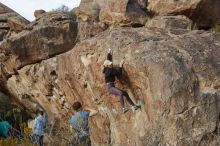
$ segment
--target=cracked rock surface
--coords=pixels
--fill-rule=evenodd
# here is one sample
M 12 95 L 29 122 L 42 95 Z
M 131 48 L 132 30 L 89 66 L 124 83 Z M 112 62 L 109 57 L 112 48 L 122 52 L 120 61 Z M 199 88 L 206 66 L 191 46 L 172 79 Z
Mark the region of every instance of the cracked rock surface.
M 218 146 L 220 142 L 220 126 L 219 117 L 220 107 L 219 103 L 220 95 L 220 33 L 198 30 L 190 31 L 191 21 L 184 17 L 178 16 L 157 17 L 144 27 L 135 28 L 129 27 L 114 27 L 101 30 L 95 30 L 94 34 L 89 31 L 89 37 L 84 36 L 85 32 L 84 28 L 99 28 L 100 25 L 88 27 L 89 22 L 80 27 L 81 31 L 78 31 L 77 23 L 64 14 L 55 12 L 45 12 L 27 26 L 27 29 L 0 42 L 0 92 L 6 94 L 24 106 L 30 113 L 41 107 L 46 113 L 49 121 L 68 118 L 72 115 L 71 105 L 76 101 L 80 101 L 86 106 L 91 107 L 99 111 L 98 115 L 90 119 L 91 139 L 94 146 L 156 146 L 161 145 L 186 146 Z M 113 49 L 113 63 L 118 64 L 125 57 L 123 76 L 118 78 L 116 86 L 127 91 L 133 100 L 142 106 L 134 114 L 126 102 L 126 106 L 130 109 L 127 113 L 123 114 L 116 96 L 107 93 L 102 70 L 108 48 Z M 145 1 L 137 1 L 143 10 L 145 6 Z
M 48 114 L 60 118 L 69 114 L 69 107 L 74 101 L 79 100 L 84 104 L 95 108 L 99 110 L 99 116 L 91 120 L 92 141 L 94 145 L 155 145 L 159 144 L 163 145 L 167 144 L 174 145 L 196 145 L 201 142 L 206 143 L 207 137 L 210 133 L 214 134 L 218 130 L 219 110 L 219 79 L 220 66 L 219 53 L 220 35 L 213 33 L 201 31 L 189 31 L 174 33 L 170 30 L 166 30 L 157 28 L 126 28 L 122 29 L 115 29 L 104 32 L 95 37 L 88 39 L 77 44 L 72 50 L 52 58 L 33 65 L 26 66 L 20 69 L 17 74 L 8 79 L 7 86 L 11 93 L 30 108 L 34 108 L 33 101 L 41 106 Z M 117 86 L 128 91 L 134 101 L 142 105 L 141 109 L 135 113 L 129 112 L 123 115 L 116 97 L 106 93 L 106 86 L 103 79 L 102 68 L 102 64 L 105 58 L 109 45 L 113 50 L 114 63 L 118 63 L 124 56 L 126 61 L 124 73 L 124 76 L 119 79 Z

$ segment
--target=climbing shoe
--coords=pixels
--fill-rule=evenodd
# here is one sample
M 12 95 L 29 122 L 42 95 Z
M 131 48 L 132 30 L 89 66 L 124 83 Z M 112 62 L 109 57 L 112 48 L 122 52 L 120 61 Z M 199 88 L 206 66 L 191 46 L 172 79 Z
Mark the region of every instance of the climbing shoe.
M 124 108 L 122 109 L 123 113 L 125 113 L 129 110 L 126 108 Z
M 132 111 L 135 112 L 139 107 L 140 109 L 140 105 L 135 105 L 131 107 Z

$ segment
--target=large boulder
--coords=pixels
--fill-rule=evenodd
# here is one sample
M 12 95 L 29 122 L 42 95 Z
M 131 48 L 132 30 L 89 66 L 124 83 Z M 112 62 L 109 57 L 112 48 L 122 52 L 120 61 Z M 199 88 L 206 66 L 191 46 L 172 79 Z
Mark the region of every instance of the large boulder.
M 115 25 L 119 24 L 123 26 L 141 26 L 145 25 L 146 21 L 148 20 L 148 16 L 146 12 L 142 9 L 137 0 L 107 0 L 104 5 L 100 12 L 100 16 L 99 17 L 100 21 L 106 24 L 111 24 Z
M 145 3 L 137 0 L 118 0 L 120 1 L 112 0 L 104 0 L 106 1 L 100 0 L 92 0 L 90 1 L 82 0 L 80 6 L 74 10 L 77 17 L 84 21 L 92 20 L 99 21 L 107 25 L 111 25 L 132 26 L 143 26 L 146 22 L 148 20 L 148 16 L 143 7 L 144 4 Z
M 184 29 L 191 30 L 192 25 L 192 21 L 186 17 L 184 16 L 178 15 L 180 16 L 159 16 L 155 17 L 147 22 L 145 25 L 145 27 L 154 27 L 166 29 Z
M 47 59 L 61 53 L 65 52 L 69 50 L 74 46 L 76 42 L 77 30 L 77 23 L 71 19 L 68 15 L 60 12 L 49 12 L 43 14 L 37 19 L 31 23 L 27 26 L 28 30 L 25 30 L 3 41 L 0 45 L 0 60 L 1 64 L 0 75 L 0 81 L 3 77 L 7 77 L 6 78 L 12 74 L 16 74 L 16 70 L 26 65 L 35 63 L 45 59 Z
M 99 13 L 101 9 L 105 3 L 105 1 L 103 0 L 81 0 L 79 7 L 73 9 L 74 12 L 78 18 L 84 21 L 90 21 L 88 20 L 98 21 L 99 19 Z
M 98 115 L 90 118 L 91 138 L 93 145 L 114 146 L 125 145 L 129 146 L 164 145 L 174 145 L 183 146 L 187 145 L 218 146 L 220 142 L 220 121 L 219 117 L 220 109 L 219 101 L 220 97 L 220 34 L 210 32 L 189 30 L 190 22 L 187 18 L 180 16 L 176 17 L 170 16 L 160 16 L 148 22 L 145 27 L 137 28 L 112 28 L 103 32 L 105 25 L 144 26 L 147 19 L 147 0 L 129 0 L 125 1 L 83 0 L 75 12 L 80 21 L 78 28 L 75 21 L 65 14 L 60 12 L 50 12 L 41 14 L 21 32 L 8 38 L 0 43 L 0 92 L 6 93 L 12 99 L 23 106 L 28 112 L 32 113 L 38 109 L 43 109 L 48 116 L 48 120 L 57 128 L 59 124 L 68 124 L 72 113 L 71 106 L 75 101 L 80 101 L 85 106 L 91 107 L 99 111 Z M 116 86 L 122 89 L 127 90 L 133 101 L 141 105 L 141 109 L 133 113 L 129 110 L 126 114 L 122 113 L 117 97 L 107 93 L 103 73 L 103 62 L 106 58 L 108 47 L 113 49 L 114 64 L 118 64 L 123 57 L 126 61 L 123 74 L 116 82 Z M 191 1 L 187 4 L 193 4 L 197 8 L 197 1 Z M 66 138 L 66 130 L 60 133 Z M 5 102 L 0 93 L 0 101 Z M 10 23 L 6 23 L 4 27 L 8 28 Z M 58 143 L 63 140 L 54 138 Z M 154 1 L 150 1 L 149 9 Z M 179 0 L 172 3 L 179 3 Z
M 34 14 L 35 18 L 37 18 L 42 14 L 46 12 L 45 10 L 39 9 L 40 10 L 35 10 Z
M 126 145 L 131 146 L 136 145 L 140 146 L 151 145 L 197 145 L 200 143 L 204 145 L 218 145 L 219 141 L 219 117 L 220 107 L 219 103 L 220 61 L 220 34 L 201 31 L 183 31 L 177 35 L 164 29 L 154 28 L 120 28 L 107 31 L 79 43 L 70 51 L 41 62 L 23 67 L 7 81 L 7 87 L 11 93 L 15 97 L 21 102 L 25 103 L 28 108 L 33 108 L 39 105 L 44 109 L 49 116 L 49 119 L 58 118 L 71 117 L 71 111 L 70 107 L 74 101 L 81 101 L 84 105 L 92 107 L 99 110 L 99 114 L 90 121 L 92 143 L 95 145 Z M 124 76 L 120 78 L 116 85 L 121 88 L 127 90 L 132 99 L 143 107 L 135 113 L 129 112 L 123 115 L 116 96 L 107 94 L 102 72 L 103 67 L 102 64 L 106 57 L 106 52 L 110 46 L 114 52 L 114 63 L 117 64 L 121 59 L 125 57 L 125 61 Z
M 220 8 L 219 10 L 220 1 L 218 0 L 171 0 L 167 1 L 161 0 L 148 0 L 149 2 L 148 6 L 148 10 L 152 12 L 157 15 L 184 15 L 190 18 L 194 22 L 196 27 L 202 29 L 208 29 L 213 26 L 219 23 L 220 23 Z

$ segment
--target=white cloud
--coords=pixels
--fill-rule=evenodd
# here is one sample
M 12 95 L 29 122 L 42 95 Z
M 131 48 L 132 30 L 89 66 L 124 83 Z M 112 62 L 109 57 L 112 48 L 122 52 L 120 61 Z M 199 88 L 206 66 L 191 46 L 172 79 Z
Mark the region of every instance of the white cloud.
M 67 6 L 72 9 L 73 8 L 78 6 L 80 2 L 80 0 L 0 0 L 0 2 L 12 9 L 27 19 L 31 21 L 34 20 L 34 15 L 33 15 L 35 10 L 38 9 L 44 9 L 45 11 L 49 11 L 57 8 L 63 4 Z

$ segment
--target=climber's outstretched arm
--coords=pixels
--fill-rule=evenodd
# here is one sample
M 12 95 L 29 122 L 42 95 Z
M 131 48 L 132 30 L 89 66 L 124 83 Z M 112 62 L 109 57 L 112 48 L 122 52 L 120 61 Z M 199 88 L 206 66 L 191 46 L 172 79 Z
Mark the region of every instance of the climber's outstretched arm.
M 107 56 L 107 60 L 113 61 L 112 60 L 112 50 L 109 48 Z
M 124 59 L 122 59 L 120 63 L 120 68 L 123 68 L 124 63 L 125 63 Z
M 85 107 L 85 110 L 89 111 L 89 115 L 90 117 L 95 115 L 99 112 L 98 111 L 87 107 Z

